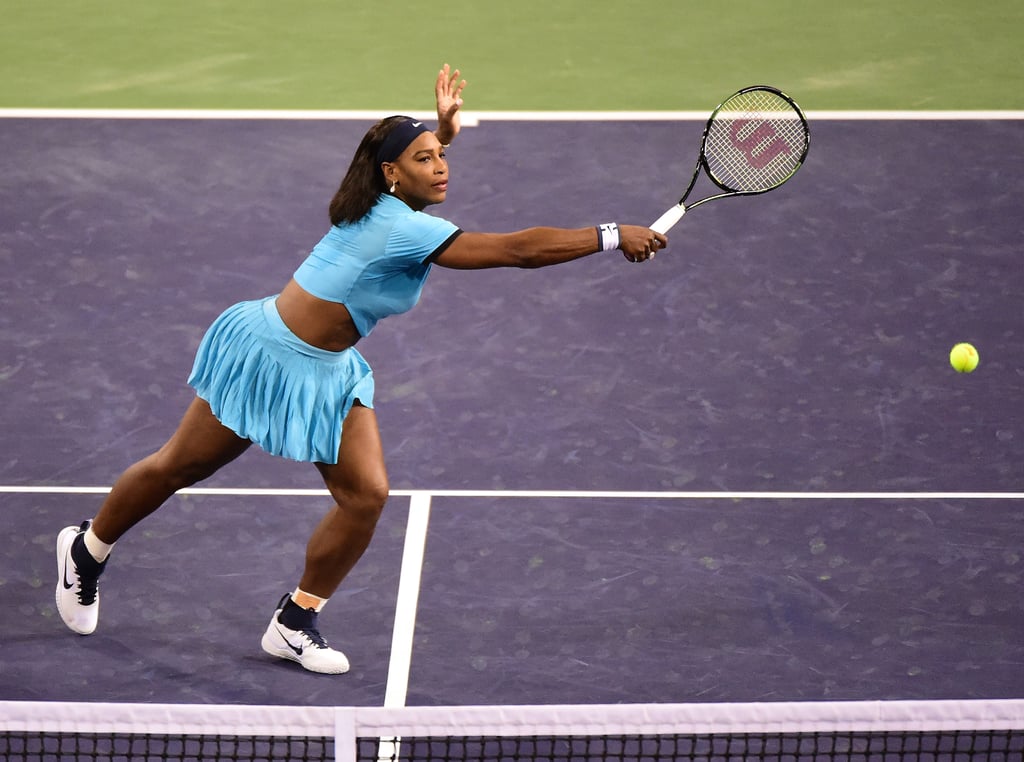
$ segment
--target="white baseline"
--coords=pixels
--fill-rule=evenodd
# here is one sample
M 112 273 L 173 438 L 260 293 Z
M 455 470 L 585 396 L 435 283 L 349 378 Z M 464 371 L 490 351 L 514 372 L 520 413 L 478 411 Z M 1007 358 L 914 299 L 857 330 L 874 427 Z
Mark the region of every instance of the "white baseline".
M 415 119 L 434 120 L 437 113 L 417 110 L 394 109 L 366 110 L 288 110 L 248 109 L 226 110 L 195 109 L 31 108 L 2 108 L 0 118 L 74 119 L 223 120 L 345 121 L 375 121 L 389 114 L 402 113 Z M 711 110 L 701 111 L 462 111 L 462 126 L 477 126 L 484 121 L 587 121 L 596 122 L 619 121 L 706 121 Z M 1024 120 L 1024 111 L 1016 110 L 817 110 L 806 111 L 808 120 Z

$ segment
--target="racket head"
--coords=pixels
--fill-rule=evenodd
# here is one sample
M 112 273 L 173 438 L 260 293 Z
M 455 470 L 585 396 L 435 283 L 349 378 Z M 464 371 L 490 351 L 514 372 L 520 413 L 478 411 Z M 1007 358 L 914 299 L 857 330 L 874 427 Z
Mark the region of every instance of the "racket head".
M 727 193 L 746 194 L 764 193 L 785 183 L 803 164 L 809 149 L 810 134 L 807 119 L 795 101 L 779 89 L 764 84 L 739 90 L 724 101 L 714 110 L 705 128 L 702 141 L 700 162 L 710 179 Z

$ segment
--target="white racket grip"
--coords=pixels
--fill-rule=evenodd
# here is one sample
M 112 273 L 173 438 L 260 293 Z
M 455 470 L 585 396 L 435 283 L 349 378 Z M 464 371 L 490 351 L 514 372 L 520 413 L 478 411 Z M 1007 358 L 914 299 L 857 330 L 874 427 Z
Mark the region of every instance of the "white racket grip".
M 663 234 L 667 233 L 684 215 L 686 210 L 685 206 L 679 204 L 669 209 L 649 227 L 656 232 Z

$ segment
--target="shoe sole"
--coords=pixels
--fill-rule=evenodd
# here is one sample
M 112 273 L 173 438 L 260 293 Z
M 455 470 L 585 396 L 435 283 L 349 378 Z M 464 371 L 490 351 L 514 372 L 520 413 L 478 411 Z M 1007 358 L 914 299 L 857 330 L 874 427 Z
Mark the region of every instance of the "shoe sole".
M 56 605 L 62 620 L 67 627 L 77 634 L 84 635 L 92 634 L 95 630 L 95 625 L 91 628 L 82 628 L 72 625 L 66 616 L 62 606 L 62 584 L 66 570 L 65 562 L 70 552 L 70 547 L 79 531 L 79 527 L 71 526 L 62 530 L 58 535 L 56 546 L 56 553 L 58 573 L 58 579 L 55 593 Z

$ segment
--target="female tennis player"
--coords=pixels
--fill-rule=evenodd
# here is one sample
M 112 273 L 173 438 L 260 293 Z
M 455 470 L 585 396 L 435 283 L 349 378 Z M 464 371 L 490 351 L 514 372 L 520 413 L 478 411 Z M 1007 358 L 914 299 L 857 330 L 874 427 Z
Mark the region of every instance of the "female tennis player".
M 643 262 L 668 243 L 666 237 L 645 227 L 609 224 L 581 229 L 532 228 L 506 234 L 464 232 L 450 221 L 424 213 L 426 207 L 444 202 L 450 179 L 445 150 L 459 132 L 464 80 L 446 64 L 435 81 L 438 128 L 432 132 L 423 122 L 399 115 L 381 120 L 366 133 L 329 208 L 332 226 L 277 296 L 235 304 L 216 319 L 201 342 L 189 380 L 196 393 L 174 434 L 161 449 L 129 467 L 119 478 L 93 519 L 62 529 L 57 538 L 58 580 L 55 599 L 62 619 L 74 633 L 92 634 L 98 623 L 98 581 L 114 543 L 178 491 L 210 476 L 255 443 L 271 454 L 316 465 L 335 503 L 312 533 L 306 552 L 304 570 L 295 590 L 283 596 L 261 641 L 268 654 L 295 661 L 314 673 L 344 673 L 350 668 L 345 654 L 330 647 L 318 631 L 317 614 L 367 548 L 390 490 L 375 412 L 373 372 L 355 346 L 383 318 L 413 308 L 433 265 L 457 269 L 508 267 L 538 268 L 571 261 L 603 250 L 619 249 L 628 261 Z

